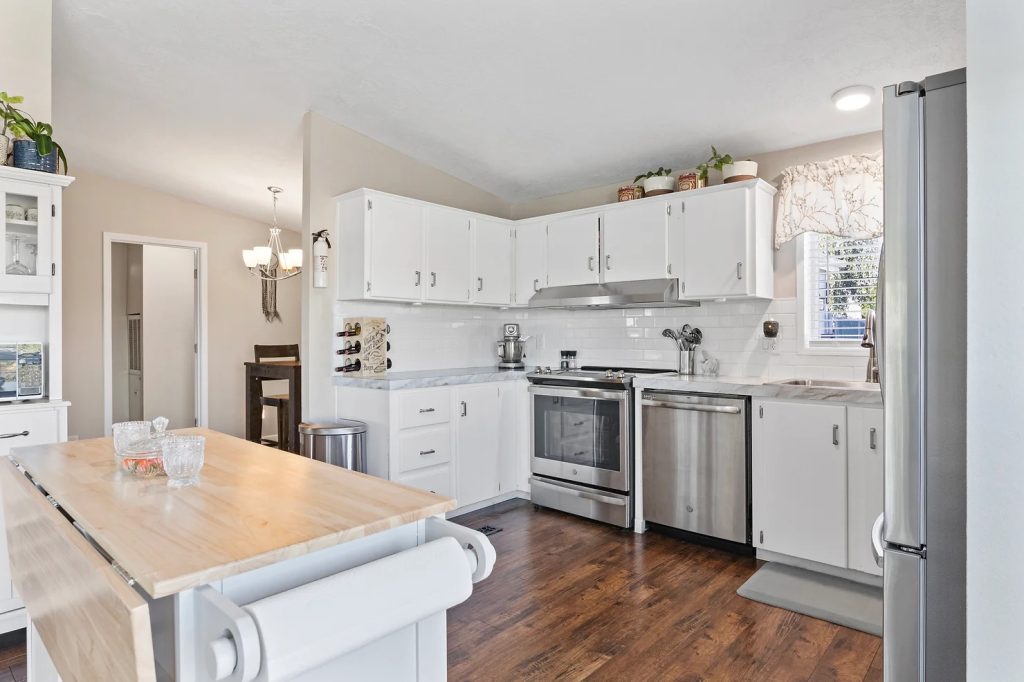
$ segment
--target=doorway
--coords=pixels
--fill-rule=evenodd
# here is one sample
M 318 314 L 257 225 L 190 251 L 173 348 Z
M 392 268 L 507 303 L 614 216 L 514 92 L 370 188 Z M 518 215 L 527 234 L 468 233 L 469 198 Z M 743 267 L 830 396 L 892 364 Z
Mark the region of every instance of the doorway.
M 169 419 L 171 428 L 205 426 L 207 422 L 206 341 L 206 244 L 200 243 L 104 233 L 104 408 L 106 433 L 110 433 L 111 424 L 122 421 L 149 420 L 161 415 Z

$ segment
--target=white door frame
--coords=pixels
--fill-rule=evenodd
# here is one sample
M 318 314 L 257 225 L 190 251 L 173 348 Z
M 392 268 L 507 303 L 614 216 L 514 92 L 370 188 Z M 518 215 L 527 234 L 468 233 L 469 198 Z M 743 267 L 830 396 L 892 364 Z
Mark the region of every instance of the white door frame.
M 112 345 L 112 243 L 119 243 L 176 247 L 194 250 L 198 256 L 196 315 L 196 325 L 198 349 L 196 367 L 196 407 L 198 427 L 208 427 L 208 277 L 207 243 L 162 238 L 131 234 L 103 232 L 103 311 L 104 399 L 104 433 L 111 436 L 113 390 L 112 375 L 113 368 Z

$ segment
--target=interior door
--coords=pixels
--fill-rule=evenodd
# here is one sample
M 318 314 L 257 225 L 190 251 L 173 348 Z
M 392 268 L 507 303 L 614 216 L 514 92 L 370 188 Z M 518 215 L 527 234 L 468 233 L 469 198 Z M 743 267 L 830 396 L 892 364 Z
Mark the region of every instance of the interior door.
M 629 202 L 606 211 L 603 217 L 602 236 L 604 246 L 602 267 L 604 282 L 612 282 L 664 278 L 666 274 L 666 230 L 668 215 L 668 202 L 652 200 L 639 202 Z
M 470 301 L 471 254 L 471 221 L 469 216 L 463 212 L 432 205 L 427 211 L 425 294 L 425 300 L 463 303 Z
M 754 473 L 753 490 L 755 547 L 840 567 L 847 567 L 847 474 L 846 409 L 843 405 L 809 404 L 780 401 L 757 401 L 752 425 Z
M 552 220 L 547 225 L 548 279 L 548 286 L 560 286 L 600 282 L 600 271 L 598 241 L 599 225 L 599 213 L 584 213 Z
M 456 401 L 455 412 L 456 462 L 456 496 L 459 507 L 471 504 L 496 496 L 499 491 L 499 444 L 497 438 L 500 425 L 499 395 L 497 387 L 491 384 L 459 386 L 453 393 Z
M 471 297 L 474 303 L 497 305 L 510 305 L 513 287 L 512 274 L 512 248 L 511 225 L 506 222 L 477 217 L 473 222 L 473 269 Z
M 515 304 L 526 305 L 531 297 L 541 288 L 547 285 L 547 251 L 546 224 L 542 222 L 518 222 L 515 228 Z
M 421 300 L 424 282 L 423 249 L 424 207 L 417 202 L 387 196 L 373 195 L 370 200 L 368 212 L 369 235 L 368 240 L 371 244 L 370 267 L 371 290 L 367 295 L 378 298 Z
M 722 190 L 700 193 L 683 199 L 680 206 L 684 237 L 683 255 L 685 260 L 685 293 L 688 298 L 711 298 L 744 295 L 748 290 L 748 243 L 750 191 L 735 191 Z
M 0 217 L 0 225 L 3 239 L 0 246 L 0 291 L 48 293 L 52 286 L 51 262 L 52 240 L 51 190 L 48 186 L 32 183 L 6 182 L 0 194 L 0 205 L 5 206 L 5 214 Z M 12 217 L 7 217 L 6 211 L 12 211 Z

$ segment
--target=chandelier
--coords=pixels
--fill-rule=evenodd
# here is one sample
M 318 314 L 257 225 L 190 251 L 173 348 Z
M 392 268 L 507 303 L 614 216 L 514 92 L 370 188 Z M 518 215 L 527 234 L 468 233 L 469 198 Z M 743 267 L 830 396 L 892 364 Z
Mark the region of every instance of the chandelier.
M 292 249 L 285 251 L 282 246 L 280 238 L 281 230 L 278 226 L 277 214 L 278 194 L 283 191 L 280 187 L 270 186 L 266 188 L 271 192 L 273 203 L 273 223 L 270 229 L 270 237 L 267 246 L 257 246 L 242 251 L 243 262 L 251 274 L 263 280 L 276 281 L 284 280 L 295 276 L 301 273 L 303 258 L 302 249 Z

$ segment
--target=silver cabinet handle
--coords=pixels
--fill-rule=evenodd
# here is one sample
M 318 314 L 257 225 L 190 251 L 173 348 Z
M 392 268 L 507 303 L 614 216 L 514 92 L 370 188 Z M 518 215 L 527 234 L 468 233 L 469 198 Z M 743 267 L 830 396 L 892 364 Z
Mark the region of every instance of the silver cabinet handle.
M 743 278 L 742 270 L 743 266 L 743 262 L 737 262 L 736 267 L 736 277 L 738 280 L 742 280 Z
M 480 292 L 483 290 L 483 278 L 478 276 L 477 281 L 477 291 Z
M 422 456 L 436 454 L 436 450 L 432 449 L 428 449 L 430 450 L 422 450 L 418 453 Z
M 30 435 L 30 433 L 27 429 L 21 432 L 4 434 L 0 434 L 0 439 L 9 439 L 19 437 L 26 437 Z
M 435 408 L 429 407 L 431 408 L 421 408 L 419 409 L 419 413 L 423 414 L 424 413 L 430 413 L 435 412 Z
M 836 446 L 840 445 L 839 440 L 839 428 L 840 428 L 838 424 L 834 424 L 832 428 L 832 444 Z
M 533 282 L 533 289 L 535 293 L 539 291 L 539 279 L 534 279 Z
M 430 286 L 435 288 L 437 281 L 437 277 L 436 272 L 431 272 L 431 282 Z
M 875 427 L 871 427 L 869 431 L 869 448 L 872 450 L 877 450 L 877 430 Z
M 594 262 L 595 260 L 593 256 L 589 256 L 588 259 L 588 270 L 590 271 L 594 271 Z
M 667 204 L 667 215 L 671 215 L 671 204 Z
M 420 286 L 421 284 L 421 271 L 417 270 L 415 272 L 415 286 Z
M 611 258 L 610 254 L 606 254 L 605 259 L 605 269 L 609 271 L 612 267 L 610 258 Z
M 640 403 L 644 406 L 659 407 L 689 411 L 729 414 L 738 414 L 742 411 L 739 407 L 731 406 L 719 406 L 688 403 L 684 403 L 647 399 L 642 399 Z
M 672 264 L 670 263 L 668 264 L 667 265 L 667 274 L 670 275 L 672 274 Z
M 460 411 L 460 415 L 464 417 L 467 416 L 468 412 L 468 408 L 467 403 L 466 401 L 460 401 L 461 410 Z

